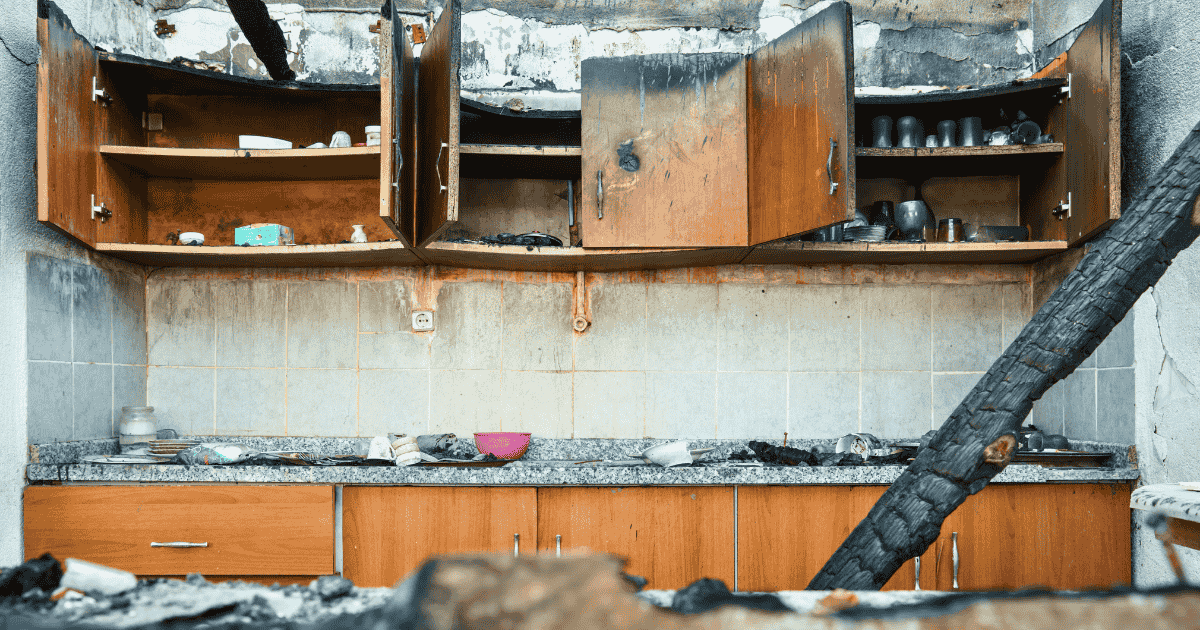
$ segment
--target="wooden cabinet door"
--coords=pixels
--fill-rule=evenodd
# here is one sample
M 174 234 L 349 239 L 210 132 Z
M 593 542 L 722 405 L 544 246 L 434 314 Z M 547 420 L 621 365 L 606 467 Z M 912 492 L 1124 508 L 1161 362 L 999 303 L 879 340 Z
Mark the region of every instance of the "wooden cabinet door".
M 513 552 L 515 534 L 519 534 L 522 553 L 532 553 L 537 539 L 537 490 L 532 488 L 472 487 L 346 487 L 343 491 L 343 575 L 362 587 L 392 586 L 430 557 L 439 554 L 493 552 Z
M 417 240 L 423 245 L 437 240 L 444 231 L 458 221 L 460 133 L 460 85 L 459 76 L 461 43 L 460 26 L 461 0 L 448 0 L 437 23 L 431 31 L 422 51 L 418 76 L 418 100 L 420 132 L 417 136 Z
M 849 5 L 839 1 L 749 56 L 748 106 L 749 244 L 755 245 L 853 219 L 855 211 L 855 157 L 853 45 L 853 24 Z
M 380 216 L 396 237 L 408 247 L 416 238 L 416 212 L 414 204 L 416 195 L 415 165 L 415 109 L 413 93 L 413 53 L 402 21 L 399 16 L 396 3 L 390 1 L 383 16 L 380 36 L 381 124 L 380 144 L 381 152 L 380 194 L 381 198 Z
M 628 560 L 624 571 L 647 578 L 649 589 L 679 589 L 703 577 L 721 579 L 732 589 L 735 577 L 734 518 L 734 490 L 730 487 L 644 487 L 638 488 L 546 487 L 538 488 L 538 553 L 556 553 L 556 536 L 561 536 L 562 553 L 584 549 L 615 554 Z
M 69 20 L 52 2 L 39 2 L 38 37 L 41 53 L 38 63 L 38 130 L 38 220 L 90 246 L 95 244 L 96 222 L 91 219 L 91 203 L 96 193 L 98 148 L 96 128 L 97 110 L 102 105 L 93 99 L 93 85 L 97 75 L 98 61 L 96 52 L 87 41 L 74 31 Z
M 30 486 L 24 490 L 24 538 L 26 559 L 50 552 L 57 558 L 74 557 L 129 571 L 141 576 L 181 576 L 194 572 L 216 576 L 314 576 L 334 573 L 334 503 L 332 486 Z M 177 548 L 151 544 L 178 542 L 207 543 L 202 547 Z
M 1074 245 L 1090 238 L 1120 217 L 1121 146 L 1120 85 L 1120 0 L 1103 0 L 1070 49 L 1038 73 L 1034 77 L 1070 78 L 1070 95 L 1052 109 L 1046 130 L 1064 145 L 1064 154 L 1039 176 L 1030 178 L 1029 193 L 1023 193 L 1024 221 L 1030 225 L 1033 234 L 1041 234 L 1043 239 L 1063 239 Z M 1060 204 L 1069 200 L 1071 206 L 1069 216 L 1056 218 L 1052 211 Z
M 1121 484 L 996 484 L 971 497 L 944 522 L 939 540 L 938 587 L 942 590 L 954 590 L 953 534 L 957 532 L 958 590 L 990 590 L 1040 586 L 1069 590 L 1102 588 L 1131 583 L 1131 555 L 1130 486 Z
M 744 591 L 803 590 L 884 492 L 888 486 L 739 486 L 737 493 L 738 547 L 738 589 Z M 915 586 L 915 563 L 911 560 L 899 569 L 883 590 L 912 590 Z M 930 551 L 923 556 L 921 586 L 928 590 L 935 587 L 934 554 Z
M 582 101 L 582 203 L 577 213 L 582 225 L 585 248 L 747 246 L 746 105 L 746 62 L 743 55 L 730 53 L 664 54 L 611 58 L 592 58 L 581 61 Z

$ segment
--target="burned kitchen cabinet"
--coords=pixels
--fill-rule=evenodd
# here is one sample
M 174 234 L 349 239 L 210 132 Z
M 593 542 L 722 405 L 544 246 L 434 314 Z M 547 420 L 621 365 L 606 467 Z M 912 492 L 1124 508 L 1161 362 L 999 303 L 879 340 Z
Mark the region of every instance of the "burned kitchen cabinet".
M 279 266 L 389 264 L 419 264 L 408 240 L 413 233 L 411 172 L 413 167 L 411 48 L 394 12 L 384 17 L 385 99 L 378 86 L 336 85 L 260 81 L 96 50 L 78 35 L 53 3 L 41 0 L 38 30 L 42 52 L 38 68 L 39 128 L 39 219 L 101 252 L 138 263 L 153 265 Z M 279 223 L 293 228 L 297 246 L 234 248 L 233 228 L 253 223 Z M 239 150 L 239 135 L 271 136 L 301 147 L 330 140 L 339 129 L 364 146 L 317 149 Z M 386 109 L 387 159 L 382 159 L 380 146 L 365 146 L 365 127 L 379 124 Z M 203 232 L 204 247 L 179 245 L 180 232 Z M 354 224 L 362 224 L 372 244 L 348 244 Z
M 433 555 L 459 553 L 508 552 L 534 553 L 536 549 L 538 518 L 537 488 L 347 486 L 343 491 L 343 575 L 361 587 L 391 587 Z
M 734 492 L 732 487 L 543 487 L 538 489 L 537 550 L 542 554 L 585 550 L 614 554 L 629 560 L 624 571 L 647 578 L 649 589 L 680 589 L 701 578 L 718 578 L 732 587 L 735 583 Z
M 29 486 L 23 492 L 24 544 L 26 560 L 48 552 L 60 559 L 73 557 L 124 570 L 142 577 L 182 577 L 195 572 L 216 580 L 234 578 L 265 582 L 307 583 L 318 576 L 334 574 L 334 495 L 332 486 L 252 486 L 145 485 L 139 486 Z
M 587 59 L 581 63 L 583 132 L 583 227 L 584 247 L 747 247 L 854 218 L 852 25 L 849 6 L 838 2 L 749 56 L 727 53 L 673 54 Z

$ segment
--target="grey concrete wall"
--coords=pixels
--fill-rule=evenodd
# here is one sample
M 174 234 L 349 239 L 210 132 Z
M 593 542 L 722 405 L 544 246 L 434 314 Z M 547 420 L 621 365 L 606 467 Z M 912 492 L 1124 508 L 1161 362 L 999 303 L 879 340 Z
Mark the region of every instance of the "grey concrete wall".
M 1194 246 L 1181 253 L 1151 293 L 1144 295 L 1135 307 L 1136 389 L 1136 434 L 1143 484 L 1196 480 L 1200 475 L 1200 402 L 1195 389 L 1200 377 L 1200 246 Z M 1200 6 L 1188 0 L 1125 0 L 1123 34 L 1123 190 L 1127 197 L 1142 188 L 1200 119 L 1200 73 Z M 1134 582 L 1147 586 L 1166 584 L 1174 580 L 1160 547 L 1149 532 L 1139 526 L 1134 533 Z M 1179 549 L 1191 580 L 1200 574 L 1200 551 Z
M 592 327 L 580 335 L 571 330 L 574 276 L 432 269 L 217 272 L 181 269 L 156 271 L 148 283 L 149 403 L 159 409 L 160 424 L 193 434 L 337 435 L 522 430 L 546 437 L 679 438 L 836 437 L 859 429 L 887 437 L 915 437 L 940 424 L 1029 318 L 1029 283 L 1025 267 L 731 267 L 635 274 L 587 274 Z M 411 333 L 410 312 L 418 307 L 435 310 L 435 332 Z

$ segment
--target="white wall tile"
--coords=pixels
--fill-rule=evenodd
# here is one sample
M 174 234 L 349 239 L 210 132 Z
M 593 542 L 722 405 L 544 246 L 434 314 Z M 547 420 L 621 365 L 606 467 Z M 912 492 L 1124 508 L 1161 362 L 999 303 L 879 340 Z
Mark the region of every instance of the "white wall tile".
M 502 374 L 501 393 L 501 431 L 529 432 L 538 437 L 557 438 L 568 438 L 572 436 L 572 381 L 570 372 L 515 371 L 507 370 Z
M 859 372 L 805 372 L 789 374 L 789 408 L 788 431 L 793 438 L 826 438 L 839 437 L 859 430 L 860 410 L 860 385 L 861 377 Z
M 589 287 L 592 317 L 591 324 L 584 334 L 577 336 L 575 340 L 575 370 L 602 370 L 633 371 L 642 370 L 646 363 L 647 317 L 647 285 L 643 283 L 612 283 Z
M 502 364 L 505 372 L 533 370 L 569 370 L 572 366 L 572 285 L 564 283 L 534 284 L 504 282 L 503 287 Z
M 863 370 L 911 371 L 931 369 L 931 290 L 929 286 L 865 286 L 861 288 L 864 301 L 863 312 Z
M 931 430 L 931 381 L 929 372 L 864 372 L 862 384 L 862 430 L 878 437 L 895 438 L 916 438 Z
M 784 432 L 788 430 L 787 413 L 788 374 L 784 372 L 719 372 L 717 376 L 717 402 L 716 437 L 746 439 L 755 438 L 782 439 Z
M 211 368 L 163 367 L 152 366 L 148 368 L 147 385 L 147 404 L 154 407 L 159 428 L 175 429 L 181 435 L 211 435 L 215 434 L 214 409 L 214 386 L 215 370 Z
M 788 332 L 789 310 L 788 298 L 794 295 L 789 286 L 727 283 L 719 285 L 718 322 L 720 344 L 718 368 L 722 371 L 786 371 L 788 367 Z
M 464 437 L 476 432 L 502 431 L 501 374 L 500 370 L 430 370 L 430 396 L 431 402 L 429 428 L 431 433 L 455 433 Z
M 358 402 L 357 371 L 334 369 L 288 369 L 287 374 L 287 436 L 358 436 L 357 416 Z
M 206 281 L 152 280 L 149 285 L 148 298 L 148 351 L 150 364 L 162 366 L 213 366 L 215 361 L 214 342 L 215 336 L 214 299 L 211 282 Z
M 223 367 L 285 367 L 288 348 L 285 331 L 288 296 L 286 283 L 280 282 L 253 281 L 213 282 L 214 312 L 216 323 L 216 365 Z
M 860 346 L 863 302 L 861 289 L 857 286 L 841 286 L 808 285 L 789 288 L 787 300 L 790 306 L 790 370 L 808 372 L 857 371 L 862 369 Z
M 574 418 L 573 425 L 575 438 L 620 438 L 637 439 L 645 436 L 646 395 L 646 375 L 642 372 L 606 372 L 576 371 L 574 375 Z
M 716 434 L 715 400 L 716 390 L 716 374 L 712 372 L 647 372 L 647 406 L 645 427 L 646 437 L 688 439 L 713 438 Z
M 932 370 L 937 371 L 986 371 L 1000 354 L 1003 314 L 1003 298 L 998 285 L 961 286 L 955 285 L 932 286 L 932 347 L 933 357 Z
M 338 281 L 311 281 L 307 282 L 292 282 L 288 284 L 287 367 L 329 368 L 346 369 L 355 367 L 357 360 L 357 289 L 355 284 Z
M 718 331 L 716 321 L 718 289 L 716 284 L 648 284 L 648 304 L 646 369 L 664 371 L 695 370 L 716 370 L 718 352 Z
M 432 367 L 436 369 L 490 369 L 497 370 L 501 368 L 501 283 L 462 282 L 444 284 L 439 292 L 437 311 L 435 315 L 435 330 L 431 343 Z
M 430 374 L 428 370 L 359 370 L 359 436 L 370 437 L 392 433 L 415 436 L 429 433 L 429 390 Z
M 286 371 L 281 369 L 241 369 L 228 368 L 215 370 L 215 433 L 219 435 L 247 435 L 282 436 L 287 434 L 286 393 Z

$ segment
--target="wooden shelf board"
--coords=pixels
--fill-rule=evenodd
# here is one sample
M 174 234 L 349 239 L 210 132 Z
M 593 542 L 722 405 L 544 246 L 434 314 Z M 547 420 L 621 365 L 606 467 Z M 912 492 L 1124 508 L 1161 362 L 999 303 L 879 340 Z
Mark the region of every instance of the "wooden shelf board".
M 149 266 L 219 267 L 343 267 L 410 266 L 423 264 L 412 249 L 399 242 L 375 242 L 362 244 L 335 244 L 262 247 L 151 245 L 115 243 L 96 243 L 96 250 L 120 259 Z
M 421 257 L 431 264 L 476 268 L 493 268 L 528 271 L 622 271 L 733 264 L 738 263 L 750 250 L 745 247 L 690 249 L 621 249 L 569 247 L 535 247 L 531 250 L 526 246 L 436 242 L 420 250 Z
M 875 243 L 855 242 L 841 243 L 791 242 L 767 244 L 756 247 L 742 262 L 748 264 L 814 264 L 837 263 L 897 264 L 992 263 L 1027 263 L 1064 251 L 1068 248 L 1066 241 L 1037 241 L 1031 242 L 973 243 L 911 243 L 893 242 Z
M 578 146 L 520 145 L 494 144 L 465 144 L 460 144 L 460 152 L 468 154 L 489 155 L 512 155 L 558 157 L 578 157 L 582 155 L 582 148 Z
M 884 148 L 862 147 L 856 148 L 856 157 L 966 157 L 1005 156 L 1035 154 L 1060 154 L 1064 152 L 1064 144 L 1056 142 L 1034 145 L 974 146 L 969 147 L 905 148 Z
M 939 90 L 914 94 L 864 94 L 855 96 L 855 105 L 886 105 L 923 104 L 974 99 L 1009 95 L 1034 91 L 1044 91 L 1048 94 L 1057 95 L 1067 83 L 1066 78 L 1054 78 L 1024 79 L 1007 83 L 960 89 Z
M 270 150 L 173 148 L 102 145 L 99 150 L 102 155 L 150 176 L 188 179 L 253 181 L 378 179 L 380 174 L 380 146 L 315 149 Z

